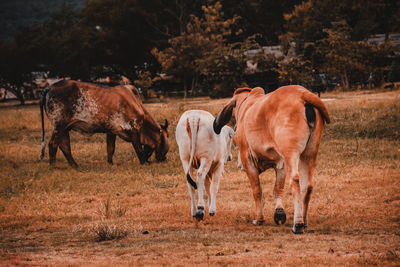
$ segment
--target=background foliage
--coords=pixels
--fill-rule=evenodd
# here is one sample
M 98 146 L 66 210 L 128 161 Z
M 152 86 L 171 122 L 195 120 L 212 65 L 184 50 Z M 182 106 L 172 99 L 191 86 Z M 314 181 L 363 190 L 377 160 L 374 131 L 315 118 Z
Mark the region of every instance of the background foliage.
M 0 86 L 16 93 L 22 100 L 25 83 L 32 80 L 32 72 L 44 71 L 53 77 L 69 77 L 86 81 L 117 74 L 127 76 L 131 81 L 140 80 L 143 73 L 150 73 L 151 80 L 163 73 L 170 78 L 159 83 L 156 89 L 165 93 L 172 90 L 183 90 L 188 95 L 205 94 L 215 96 L 230 95 L 235 87 L 248 84 L 252 74 L 248 72 L 246 63 L 251 62 L 256 64 L 258 72 L 272 71 L 279 74 L 279 83 L 295 83 L 312 87 L 317 73 L 326 73 L 338 79 L 343 87 L 350 88 L 362 83 L 373 73 L 374 83 L 379 85 L 390 72 L 392 82 L 397 80 L 399 71 L 398 57 L 393 61 L 393 52 L 399 49 L 387 43 L 381 46 L 366 43 L 367 38 L 373 34 L 381 33 L 388 37 L 389 33 L 400 32 L 400 5 L 397 1 L 381 0 L 351 1 L 295 0 L 273 1 L 247 0 L 242 1 L 182 0 L 171 1 L 163 0 L 105 0 L 45 1 L 19 0 L 0 2 L 0 9 L 4 16 L 0 16 L 5 26 L 0 33 Z M 273 58 L 261 53 L 250 56 L 246 51 L 270 45 L 281 45 L 285 54 L 281 57 Z M 175 84 L 169 87 L 167 82 Z

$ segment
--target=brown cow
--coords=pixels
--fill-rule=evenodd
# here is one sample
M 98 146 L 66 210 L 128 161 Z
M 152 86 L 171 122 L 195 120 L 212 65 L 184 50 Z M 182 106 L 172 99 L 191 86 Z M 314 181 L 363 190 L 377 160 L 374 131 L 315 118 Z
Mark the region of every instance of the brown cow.
M 164 161 L 169 148 L 167 137 L 168 120 L 164 126 L 160 126 L 145 109 L 142 104 L 137 89 L 130 85 L 110 87 L 103 87 L 98 85 L 70 80 L 62 80 L 43 90 L 40 103 L 42 124 L 42 151 L 40 159 L 44 157 L 45 144 L 44 137 L 45 133 L 44 129 L 43 106 L 53 127 L 53 132 L 49 144 L 50 165 L 55 162 L 57 149 L 59 146 L 70 165 L 77 166 L 71 154 L 69 131 L 74 130 L 86 135 L 91 135 L 95 133 L 107 133 L 107 150 L 108 162 L 112 165 L 112 159 L 115 149 L 115 141 L 117 135 L 125 141 L 131 142 L 137 154 L 141 164 L 146 162 L 155 149 L 157 161 Z
M 228 122 L 232 115 L 233 108 L 236 107 L 235 114 L 237 125 L 235 140 L 239 147 L 241 162 L 250 182 L 255 202 L 256 219 L 254 224 L 262 224 L 264 220 L 262 196 L 262 190 L 260 184 L 259 175 L 267 169 L 274 168 L 276 173 L 276 180 L 274 190 L 274 195 L 276 203 L 274 218 L 276 223 L 285 223 L 286 216 L 281 199 L 285 182 L 285 178 L 289 178 L 294 200 L 294 222 L 292 230 L 295 234 L 302 233 L 307 226 L 307 211 L 312 189 L 312 178 L 316 162 L 319 147 L 325 122 L 330 123 L 328 111 L 322 101 L 315 95 L 301 86 L 294 85 L 282 87 L 271 93 L 265 94 L 263 88 L 241 88 L 236 90 L 232 99 L 219 114 L 214 122 L 214 129 L 216 133 L 220 132 L 222 126 Z

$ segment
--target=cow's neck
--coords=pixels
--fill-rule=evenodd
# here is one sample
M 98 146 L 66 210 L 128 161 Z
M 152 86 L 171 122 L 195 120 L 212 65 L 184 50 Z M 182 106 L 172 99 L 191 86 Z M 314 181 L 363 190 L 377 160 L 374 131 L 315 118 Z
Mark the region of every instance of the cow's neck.
M 241 97 L 238 97 L 236 105 L 236 116 L 235 116 L 238 121 L 238 119 L 240 115 L 238 114 L 242 114 L 240 112 L 243 104 L 248 98 L 250 94 L 251 93 L 243 93 L 239 96 Z

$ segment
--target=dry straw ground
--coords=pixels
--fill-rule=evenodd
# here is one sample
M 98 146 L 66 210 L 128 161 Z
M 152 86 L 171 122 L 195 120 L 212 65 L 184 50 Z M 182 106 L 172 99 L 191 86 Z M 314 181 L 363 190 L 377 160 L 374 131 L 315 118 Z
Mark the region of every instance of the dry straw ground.
M 285 226 L 276 226 L 273 221 L 273 196 L 274 172 L 269 170 L 261 176 L 264 191 L 266 222 L 264 226 L 252 226 L 254 204 L 248 181 L 244 173 L 236 168 L 236 162 L 229 162 L 226 166 L 217 200 L 217 214 L 213 217 L 205 216 L 205 221 L 198 223 L 191 218 L 188 192 L 176 146 L 174 129 L 181 113 L 189 109 L 204 109 L 216 114 L 227 100 L 194 99 L 186 101 L 170 100 L 164 103 L 146 104 L 147 109 L 158 119 L 168 118 L 170 122 L 170 149 L 167 162 L 140 166 L 130 144 L 118 139 L 113 167 L 106 164 L 105 135 L 86 137 L 72 132 L 72 152 L 80 167 L 78 171 L 69 167 L 62 154 L 58 152 L 56 168 L 49 168 L 47 154 L 44 161 L 39 162 L 41 131 L 38 105 L 16 106 L 0 105 L 0 265 L 67 265 L 71 266 L 148 265 L 184 266 L 188 265 L 217 266 L 242 265 L 246 266 L 361 265 L 399 266 L 400 259 L 400 91 L 369 91 L 367 92 L 333 93 L 322 96 L 334 99 L 326 102 L 333 121 L 325 130 L 314 180 L 314 192 L 310 203 L 308 232 L 303 235 L 292 235 L 290 228 L 293 221 L 293 206 L 287 180 L 284 203 L 289 217 Z M 46 136 L 49 140 L 51 126 L 46 119 Z

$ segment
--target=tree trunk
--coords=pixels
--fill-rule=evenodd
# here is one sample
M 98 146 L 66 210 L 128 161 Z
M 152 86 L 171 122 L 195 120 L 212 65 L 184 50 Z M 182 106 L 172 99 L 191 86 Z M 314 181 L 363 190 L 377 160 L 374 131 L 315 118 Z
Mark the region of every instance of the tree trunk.
M 348 70 L 344 69 L 343 74 L 342 80 L 343 84 L 343 88 L 346 89 L 350 88 L 349 87 L 349 83 L 347 71 Z
M 191 91 L 191 95 L 193 98 L 195 91 L 194 93 L 195 87 L 195 77 L 192 78 Z
M 16 91 L 16 95 L 21 104 L 22 105 L 24 105 L 25 104 L 24 99 L 24 97 L 20 89 L 17 89 Z
M 187 96 L 187 83 L 185 78 L 184 80 L 184 97 L 186 100 Z
M 20 102 L 22 106 L 23 105 L 25 104 L 24 97 L 21 90 L 21 87 L 17 87 L 16 85 L 15 89 L 12 85 L 12 87 L 8 88 L 8 91 L 12 92 L 17 98 Z

